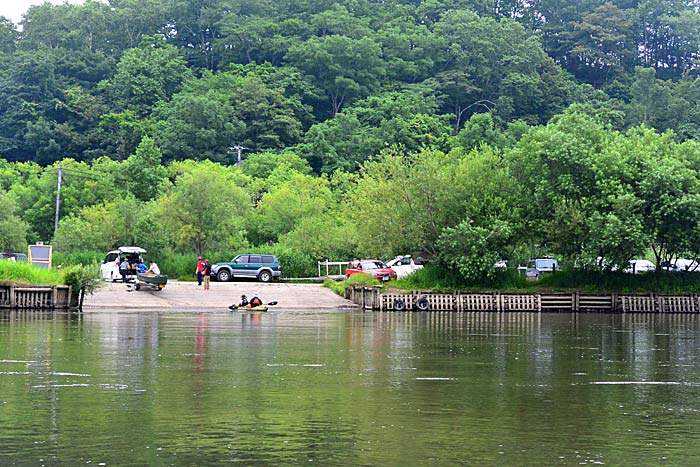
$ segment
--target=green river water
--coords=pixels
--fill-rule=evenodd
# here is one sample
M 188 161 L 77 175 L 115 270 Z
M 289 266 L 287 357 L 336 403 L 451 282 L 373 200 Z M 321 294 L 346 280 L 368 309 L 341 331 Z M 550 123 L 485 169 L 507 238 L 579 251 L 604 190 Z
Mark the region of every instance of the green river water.
M 700 317 L 693 315 L 641 315 L 573 314 L 288 312 L 276 310 L 260 315 L 219 312 L 92 312 L 81 315 L 0 312 L 0 465 L 46 466 L 189 465 L 490 466 L 553 466 L 608 465 L 613 466 L 700 465 Z

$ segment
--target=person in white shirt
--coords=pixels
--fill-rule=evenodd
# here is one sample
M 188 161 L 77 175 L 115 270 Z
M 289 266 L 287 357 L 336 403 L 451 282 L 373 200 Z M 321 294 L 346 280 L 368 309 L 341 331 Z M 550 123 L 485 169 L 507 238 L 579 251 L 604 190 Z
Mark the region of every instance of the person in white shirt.
M 154 261 L 150 261 L 149 263 L 149 267 L 145 274 L 160 275 L 160 271 L 158 266 L 157 265 Z

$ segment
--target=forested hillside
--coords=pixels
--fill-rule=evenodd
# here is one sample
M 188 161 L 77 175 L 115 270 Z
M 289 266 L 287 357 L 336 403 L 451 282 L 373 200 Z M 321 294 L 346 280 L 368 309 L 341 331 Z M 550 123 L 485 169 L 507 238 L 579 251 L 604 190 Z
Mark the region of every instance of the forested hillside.
M 19 25 L 0 19 L 0 248 L 22 249 L 28 241 L 51 241 L 59 251 L 102 251 L 120 244 L 138 244 L 163 255 L 262 247 L 276 250 L 292 264 L 312 264 L 316 259 L 421 252 L 467 279 L 487 276 L 496 258 L 522 259 L 534 252 L 556 253 L 579 265 L 593 266 L 601 256 L 619 264 L 651 250 L 657 263 L 674 256 L 700 257 L 700 190 L 698 137 L 700 130 L 700 15 L 696 1 L 431 0 L 427 1 L 111 0 L 107 3 L 87 1 L 84 5 L 32 6 Z M 54 231 L 58 166 L 63 170 L 59 228 Z

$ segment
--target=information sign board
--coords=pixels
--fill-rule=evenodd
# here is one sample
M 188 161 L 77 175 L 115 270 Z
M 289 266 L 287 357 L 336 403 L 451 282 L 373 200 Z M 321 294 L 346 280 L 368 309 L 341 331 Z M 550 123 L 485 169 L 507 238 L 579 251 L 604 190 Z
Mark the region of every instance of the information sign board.
M 52 253 L 52 245 L 42 245 L 29 245 L 28 250 L 28 262 L 33 265 L 47 269 L 51 269 Z

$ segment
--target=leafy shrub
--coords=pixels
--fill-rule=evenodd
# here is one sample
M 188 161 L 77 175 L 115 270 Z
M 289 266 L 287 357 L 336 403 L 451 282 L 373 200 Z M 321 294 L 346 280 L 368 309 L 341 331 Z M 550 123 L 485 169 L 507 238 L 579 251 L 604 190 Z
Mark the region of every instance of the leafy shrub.
M 71 286 L 78 300 L 73 304 L 81 308 L 86 294 L 91 294 L 103 284 L 103 280 L 101 275 L 99 266 L 95 263 L 88 265 L 84 265 L 80 264 L 68 267 L 64 272 L 64 283 Z

